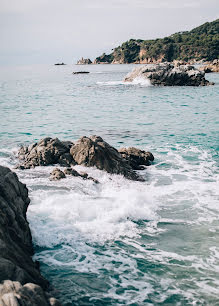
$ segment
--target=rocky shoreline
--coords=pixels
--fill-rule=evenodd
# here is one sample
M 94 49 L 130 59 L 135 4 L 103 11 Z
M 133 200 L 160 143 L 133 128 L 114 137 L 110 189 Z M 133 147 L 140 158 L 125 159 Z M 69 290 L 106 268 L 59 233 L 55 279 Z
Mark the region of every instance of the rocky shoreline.
M 8 168 L 0 166 L 0 272 L 0 306 L 25 306 L 50 305 L 57 306 L 62 305 L 48 293 L 49 287 L 49 283 L 40 273 L 38 262 L 32 261 L 33 251 L 32 238 L 28 222 L 26 218 L 27 209 L 30 202 L 27 187 L 19 181 L 17 175 Z
M 30 202 L 26 185 L 20 182 L 16 174 L 6 167 L 0 166 L 0 272 L 0 306 L 33 306 L 38 305 L 42 306 L 47 305 L 60 306 L 60 302 L 49 294 L 49 282 L 40 274 L 39 263 L 32 260 L 33 252 L 32 238 L 28 222 L 26 216 L 27 209 Z M 152 153 L 135 148 L 122 148 L 118 150 L 111 146 L 99 136 L 87 137 L 83 136 L 75 143 L 47 137 L 27 147 L 23 146 L 19 149 L 18 156 L 20 163 L 16 168 L 23 169 L 27 169 L 39 166 L 44 166 L 57 164 L 66 167 L 64 172 L 57 168 L 52 171 L 50 179 L 55 180 L 63 179 L 68 175 L 91 180 L 96 184 L 100 183 L 86 173 L 80 173 L 72 167 L 76 165 L 83 165 L 89 167 L 94 167 L 112 174 L 120 174 L 131 180 L 144 181 L 144 178 L 135 172 L 135 170 L 142 170 L 149 166 L 154 159 Z

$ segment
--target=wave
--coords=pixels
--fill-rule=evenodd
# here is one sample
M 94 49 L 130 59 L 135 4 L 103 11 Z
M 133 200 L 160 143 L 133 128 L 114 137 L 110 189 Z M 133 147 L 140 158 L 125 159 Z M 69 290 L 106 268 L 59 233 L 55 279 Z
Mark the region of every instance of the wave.
M 99 82 L 97 82 L 97 85 L 106 86 L 128 86 L 132 85 L 134 86 L 138 85 L 143 87 L 147 87 L 152 86 L 149 79 L 147 79 L 140 77 L 135 78 L 132 82 L 116 81 Z
M 60 181 L 49 181 L 49 174 L 55 166 L 43 167 L 37 167 L 33 169 L 16 171 L 21 180 L 26 183 L 30 191 L 31 203 L 28 209 L 28 218 L 35 245 L 39 247 L 34 258 L 45 264 L 41 266 L 45 273 L 51 273 L 50 278 L 54 286 L 72 301 L 72 284 L 76 284 L 79 276 L 83 283 L 83 288 L 97 299 L 109 298 L 116 303 L 127 303 L 131 300 L 138 304 L 144 304 L 145 298 L 150 296 L 152 303 L 156 303 L 157 293 L 165 300 L 175 292 L 181 300 L 185 299 L 190 304 L 197 300 L 202 304 L 210 295 L 213 302 L 216 296 L 215 289 L 216 279 L 214 275 L 218 261 L 219 250 L 210 237 L 219 231 L 215 223 L 218 219 L 218 188 L 219 174 L 214 160 L 210 151 L 204 150 L 191 146 L 176 145 L 172 147 L 166 146 L 153 151 L 156 158 L 155 163 L 142 172 L 147 181 L 143 183 L 130 181 L 119 175 L 112 175 L 94 168 L 87 168 L 80 166 L 75 166 L 76 170 L 89 172 L 87 173 L 101 182 L 98 184 L 75 177 L 69 177 Z M 189 271 L 193 276 L 191 288 L 187 289 L 188 276 L 182 277 L 182 271 Z M 167 271 L 164 280 L 154 273 L 154 266 L 157 272 Z M 10 151 L 7 156 L 1 157 L 12 166 L 13 159 L 9 158 Z M 86 284 L 89 273 L 89 284 L 94 282 L 98 289 L 93 292 L 92 286 Z M 200 280 L 207 275 L 211 281 L 210 285 Z M 104 293 L 99 289 L 107 284 Z M 122 288 L 126 288 L 124 293 L 119 293 Z M 146 266 L 148 273 L 144 273 Z M 178 281 L 174 282 L 178 275 Z

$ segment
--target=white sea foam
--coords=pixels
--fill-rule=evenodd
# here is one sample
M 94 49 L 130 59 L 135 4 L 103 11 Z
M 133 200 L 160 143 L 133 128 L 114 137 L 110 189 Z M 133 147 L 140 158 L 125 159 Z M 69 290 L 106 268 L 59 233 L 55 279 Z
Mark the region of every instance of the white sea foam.
M 140 77 L 136 77 L 132 82 L 116 81 L 99 82 L 97 82 L 98 85 L 103 86 L 132 86 L 132 85 L 134 86 L 139 85 L 137 86 L 147 87 L 152 86 L 150 81 L 151 80 Z
M 170 147 L 152 150 L 156 158 L 154 165 L 147 168 L 142 174 L 147 178 L 145 183 L 128 181 L 121 176 L 108 174 L 95 168 L 75 167 L 78 171 L 85 171 L 100 181 L 100 184 L 73 177 L 69 177 L 57 182 L 49 181 L 49 174 L 55 166 L 38 168 L 23 171 L 16 170 L 22 181 L 26 183 L 30 191 L 31 203 L 28 210 L 28 218 L 35 244 L 47 249 L 35 254 L 35 259 L 54 267 L 74 269 L 81 273 L 92 273 L 96 275 L 101 275 L 103 269 L 118 276 L 115 278 L 110 276 L 107 282 L 109 287 L 102 296 L 113 298 L 125 302 L 131 300 L 136 303 L 141 304 L 148 295 L 158 290 L 160 303 L 173 293 L 182 295 L 187 300 L 195 301 L 196 289 L 180 290 L 180 284 L 174 283 L 172 271 L 164 278 L 159 279 L 160 289 L 154 288 L 153 284 L 158 282 L 155 276 L 140 272 L 137 261 L 145 261 L 149 263 L 171 268 L 176 273 L 182 269 L 197 273 L 204 277 L 208 273 L 212 286 L 204 281 L 194 282 L 196 288 L 201 286 L 212 296 L 216 295 L 214 274 L 219 261 L 219 252 L 216 245 L 209 244 L 208 235 L 217 234 L 218 229 L 213 222 L 218 222 L 218 173 L 215 162 L 212 158 L 210 152 L 193 147 L 176 145 L 174 149 Z M 197 233 L 198 240 L 203 239 L 200 247 L 204 249 L 203 253 L 198 251 L 184 252 L 184 248 L 191 248 L 193 244 L 188 233 L 195 227 L 196 231 L 191 234 L 191 239 Z M 128 288 L 136 288 L 137 291 L 129 289 L 122 294 L 117 293 L 117 287 Z M 175 248 L 174 239 L 182 239 L 180 249 Z M 12 162 L 7 155 L 2 157 L 8 166 Z M 123 247 L 113 245 L 117 240 Z M 96 246 L 105 246 L 104 250 L 99 250 Z M 173 227 L 176 235 L 170 233 Z M 205 300 L 199 299 L 200 304 Z

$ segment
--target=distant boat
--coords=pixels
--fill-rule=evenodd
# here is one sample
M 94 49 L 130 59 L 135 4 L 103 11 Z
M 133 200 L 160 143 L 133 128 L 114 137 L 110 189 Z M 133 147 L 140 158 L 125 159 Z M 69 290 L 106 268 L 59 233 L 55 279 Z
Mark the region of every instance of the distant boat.
M 77 71 L 72 73 L 73 74 L 87 74 L 91 72 L 86 71 Z
M 56 63 L 53 65 L 66 65 L 66 64 L 62 62 L 63 63 Z

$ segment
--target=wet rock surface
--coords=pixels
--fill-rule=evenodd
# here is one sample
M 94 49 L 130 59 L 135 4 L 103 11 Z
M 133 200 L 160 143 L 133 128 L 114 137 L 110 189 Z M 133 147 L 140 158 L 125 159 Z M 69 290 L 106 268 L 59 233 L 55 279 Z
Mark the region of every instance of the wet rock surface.
M 35 284 L 31 283 L 27 283 L 22 286 L 21 283 L 15 281 L 7 280 L 0 284 L 0 305 L 3 306 L 21 306 L 19 305 L 26 306 L 49 306 L 47 305 L 56 306 L 61 306 L 61 305 L 55 298 L 51 297 L 39 286 Z
M 51 180 L 59 180 L 66 177 L 64 172 L 57 168 L 55 169 L 51 172 L 50 179 Z
M 18 158 L 23 162 L 20 166 L 21 169 L 27 169 L 32 168 L 36 166 L 45 166 L 55 164 L 59 162 L 68 166 L 74 163 L 71 156 L 69 155 L 70 147 L 73 143 L 68 142 L 64 141 L 62 142 L 57 138 L 53 139 L 48 137 L 39 141 L 39 142 L 26 147 L 25 146 L 21 147 L 18 153 Z
M 131 82 L 137 78 L 142 78 L 150 81 L 151 85 L 159 86 L 201 86 L 212 85 L 214 84 L 205 79 L 204 72 L 197 69 L 193 66 L 189 65 L 181 65 L 175 66 L 169 63 L 163 63 L 159 64 L 147 65 L 135 69 L 125 77 L 124 82 Z
M 37 143 L 33 144 L 28 147 L 21 147 L 18 153 L 18 157 L 22 163 L 16 167 L 23 169 L 28 169 L 37 166 L 44 166 L 58 164 L 69 168 L 63 172 L 59 169 L 54 169 L 50 178 L 52 180 L 57 180 L 65 177 L 65 174 L 75 176 L 83 176 L 75 170 L 70 167 L 76 165 L 81 165 L 89 167 L 94 167 L 112 174 L 119 174 L 123 175 L 128 179 L 141 181 L 145 180 L 141 176 L 136 173 L 135 170 L 143 170 L 145 166 L 149 166 L 154 156 L 149 152 L 134 148 L 123 148 L 118 151 L 117 149 L 111 146 L 100 137 L 95 135 L 90 137 L 82 136 L 75 144 L 70 141 L 61 141 L 58 139 L 46 138 L 41 140 Z M 92 179 L 96 183 L 95 179 L 88 177 L 88 179 Z
M 125 160 L 126 159 L 130 166 L 135 170 L 142 170 L 145 168 L 141 166 L 143 165 L 145 166 L 149 166 L 154 159 L 154 157 L 152 153 L 141 150 L 133 147 L 128 147 L 130 148 L 122 148 L 117 151 L 122 155 L 122 156 Z
M 92 167 L 94 166 L 101 170 L 104 170 L 109 173 L 114 174 L 122 174 L 127 178 L 133 180 L 144 180 L 139 175 L 135 173 L 131 167 L 127 162 L 115 148 L 111 146 L 106 142 L 99 136 L 95 136 L 87 137 L 83 136 L 75 144 L 75 145 L 71 147 L 70 152 L 73 158 L 77 164 Z
M 41 276 L 38 263 L 32 261 L 33 252 L 32 239 L 28 223 L 26 217 L 26 212 L 30 201 L 28 195 L 28 191 L 25 185 L 19 181 L 17 175 L 8 168 L 0 166 L 0 283 L 3 283 L 6 279 L 16 283 L 17 281 L 16 288 L 20 288 L 27 283 L 33 283 L 31 286 L 34 292 L 34 286 L 39 287 L 42 294 L 48 288 L 48 281 Z M 12 289 L 13 285 L 6 282 L 7 283 L 0 286 L 0 305 L 42 305 L 34 303 L 30 304 L 28 301 L 18 302 L 15 292 Z M 52 305 L 47 297 L 47 305 Z

